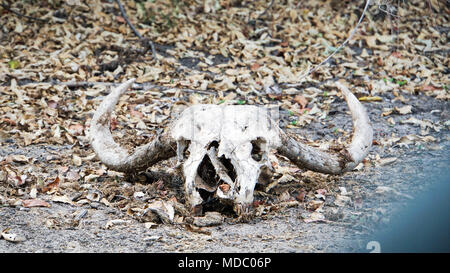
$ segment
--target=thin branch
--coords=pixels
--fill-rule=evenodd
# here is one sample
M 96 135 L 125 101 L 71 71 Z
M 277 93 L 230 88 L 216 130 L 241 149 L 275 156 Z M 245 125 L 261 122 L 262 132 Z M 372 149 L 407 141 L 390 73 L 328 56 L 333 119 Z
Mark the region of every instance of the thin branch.
M 140 35 L 140 34 L 134 26 L 129 19 L 123 6 L 122 5 L 120 0 L 116 0 L 117 3 L 120 9 L 122 16 L 125 20 L 129 26 L 135 34 L 141 41 L 148 42 L 151 48 L 153 57 L 156 59 L 157 59 L 156 51 L 154 45 L 152 41 L 148 40 L 148 41 Z
M 197 90 L 195 89 L 181 88 L 164 86 L 156 85 L 152 83 L 136 83 L 131 87 L 135 90 L 143 90 L 156 89 L 160 91 L 165 91 L 170 89 L 174 89 L 187 93 L 210 95 L 211 94 L 217 94 L 217 90 Z
M 303 80 L 306 77 L 317 70 L 318 69 L 324 64 L 332 57 L 344 47 L 352 38 L 359 26 L 362 21 L 371 1 L 367 0 L 366 3 L 365 7 L 359 20 L 357 24 L 350 34 L 348 38 L 331 54 L 324 60 L 319 64 L 312 69 L 308 70 L 304 75 L 300 77 L 299 81 Z M 293 84 L 280 84 L 280 86 L 282 86 L 286 88 L 296 87 L 301 85 L 301 83 L 297 83 Z
M 275 0 L 272 0 L 268 7 L 264 10 L 264 12 L 260 14 L 257 18 L 257 20 L 258 20 L 266 14 L 268 10 L 272 8 L 273 5 Z
M 194 89 L 171 87 L 158 85 L 148 82 L 145 83 L 133 83 L 130 89 L 135 90 L 146 90 L 155 89 L 162 92 L 171 89 L 175 89 L 185 93 L 194 93 L 208 95 L 213 94 L 217 94 L 217 90 L 198 90 Z M 49 82 L 29 82 L 25 84 L 18 84 L 19 86 L 34 85 L 43 84 L 58 85 L 62 85 L 66 86 L 70 88 L 89 88 L 93 87 L 97 85 L 104 86 L 108 86 L 108 87 L 112 86 L 114 87 L 119 85 L 122 83 L 100 82 L 89 82 L 85 81 L 73 82 L 75 81 L 69 82 L 58 82 L 53 81 Z
M 139 39 L 142 40 L 143 38 L 131 22 L 128 17 L 125 10 L 120 1 L 121 0 L 116 0 L 117 3 L 120 9 L 122 16 L 125 20 L 129 26 Z
M 44 22 L 47 22 L 47 20 L 39 18 L 31 17 L 33 16 L 28 16 L 13 10 L 7 5 L 2 2 L 1 1 L 0 6 L 1 6 L 6 10 L 15 14 L 20 17 L 23 17 L 32 20 Z

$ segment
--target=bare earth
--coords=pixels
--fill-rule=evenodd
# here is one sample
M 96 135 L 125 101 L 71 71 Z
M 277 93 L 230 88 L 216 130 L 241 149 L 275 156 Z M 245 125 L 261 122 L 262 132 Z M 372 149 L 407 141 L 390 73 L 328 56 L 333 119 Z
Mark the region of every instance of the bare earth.
M 143 223 L 134 219 L 119 209 L 111 208 L 97 202 L 74 206 L 58 202 L 50 202 L 51 208 L 29 208 L 5 206 L 0 208 L 0 229 L 10 228 L 10 233 L 15 233 L 25 237 L 25 241 L 17 243 L 0 240 L 0 251 L 5 252 L 351 252 L 355 251 L 366 252 L 366 244 L 373 239 L 369 236 L 372 232 L 389 226 L 389 220 L 404 208 L 404 204 L 413 197 L 429 188 L 434 183 L 449 177 L 449 142 L 447 138 L 447 128 L 434 136 L 441 141 L 405 148 L 396 147 L 382 152 L 376 145 L 370 154 L 380 153 L 381 158 L 394 157 L 398 159 L 393 163 L 363 171 L 356 171 L 335 179 L 328 187 L 333 190 L 343 186 L 350 194 L 351 201 L 343 206 L 336 206 L 334 196 L 326 196 L 323 214 L 327 221 L 305 223 L 303 219 L 311 213 L 301 204 L 295 207 L 281 209 L 253 219 L 246 223 L 234 223 L 233 217 L 227 217 L 221 226 L 205 228 L 211 235 L 188 231 L 181 226 L 163 224 L 151 229 L 146 228 Z M 2 150 L 2 156 L 21 151 L 27 154 L 38 154 L 45 158 L 48 151 L 37 146 L 24 149 L 8 146 Z M 347 124 L 349 117 L 342 113 L 337 113 L 330 121 L 337 126 Z M 430 115 L 428 108 L 421 112 L 413 115 L 438 121 L 441 115 Z M 448 104 L 442 104 L 431 99 L 426 105 L 432 105 L 433 109 L 448 109 Z M 82 210 L 88 210 L 77 226 L 71 226 L 71 222 Z M 386 130 L 383 125 L 373 117 L 374 128 L 378 131 Z M 124 219 L 118 224 L 107 228 L 107 222 L 114 219 Z M 396 130 L 407 130 L 413 132 L 420 129 L 413 126 L 405 126 Z M 389 187 L 392 191 L 379 191 L 383 187 Z M 57 152 L 70 153 L 69 149 L 61 149 Z M 371 114 L 376 118 L 377 109 L 372 109 Z M 336 105 L 337 110 L 344 102 Z M 447 213 L 442 219 L 449 219 Z M 319 129 L 316 123 L 314 129 Z

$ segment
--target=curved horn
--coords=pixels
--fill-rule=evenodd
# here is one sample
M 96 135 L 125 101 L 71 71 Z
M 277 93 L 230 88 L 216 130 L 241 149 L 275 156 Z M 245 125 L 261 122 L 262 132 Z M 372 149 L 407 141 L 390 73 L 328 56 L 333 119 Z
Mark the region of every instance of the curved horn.
M 114 141 L 110 131 L 110 116 L 121 95 L 134 83 L 135 79 L 130 79 L 117 87 L 104 99 L 93 116 L 90 126 L 90 142 L 99 159 L 109 168 L 121 172 L 133 173 L 144 170 L 157 162 L 170 158 L 176 155 L 176 143 L 169 137 L 168 133 L 164 133 L 160 136 L 156 136 L 154 140 L 147 144 L 137 148 L 130 156 L 127 151 Z
M 323 173 L 332 174 L 340 174 L 353 169 L 365 158 L 372 144 L 373 130 L 369 119 L 365 109 L 355 96 L 345 86 L 338 82 L 336 82 L 337 87 L 342 91 L 352 115 L 353 127 L 354 127 L 352 141 L 348 146 L 337 153 L 323 151 L 299 142 L 289 136 L 285 133 L 281 134 L 282 144 L 277 151 L 288 158 L 294 163 L 300 167 Z

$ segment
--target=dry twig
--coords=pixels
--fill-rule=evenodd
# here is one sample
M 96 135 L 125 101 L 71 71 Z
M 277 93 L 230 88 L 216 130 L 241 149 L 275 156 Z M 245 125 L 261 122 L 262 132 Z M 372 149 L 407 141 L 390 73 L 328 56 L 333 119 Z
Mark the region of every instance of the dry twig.
M 331 54 L 324 60 L 319 64 L 314 67 L 314 68 L 309 70 L 299 79 L 300 83 L 288 84 L 283 84 L 283 87 L 288 88 L 297 87 L 301 86 L 301 81 L 306 77 L 317 70 L 339 51 L 350 41 L 358 28 L 363 19 L 366 12 L 370 4 L 370 0 L 367 0 L 366 3 L 365 7 L 357 24 L 353 30 L 351 32 L 348 38 Z
M 140 40 L 142 42 L 147 43 L 150 45 L 152 52 L 153 57 L 156 59 L 157 59 L 156 51 L 154 46 L 153 42 L 142 37 L 140 34 L 131 22 L 128 17 L 125 10 L 120 1 L 121 0 L 116 0 L 117 3 L 120 9 L 122 16 L 125 20 L 129 26 L 135 34 Z
M 7 5 L 2 2 L 1 1 L 0 6 L 1 6 L 6 10 L 13 13 L 14 14 L 20 17 L 23 17 L 32 20 L 44 22 L 47 22 L 47 20 L 39 18 L 37 18 L 30 16 L 25 15 L 12 9 Z
M 194 89 L 171 87 L 158 85 L 148 82 L 143 83 L 133 83 L 131 87 L 132 90 L 149 90 L 154 89 L 162 92 L 167 90 L 174 89 L 178 90 L 185 93 L 189 93 L 193 94 L 194 93 L 208 95 L 213 94 L 217 94 L 217 91 L 213 90 L 198 90 Z M 17 85 L 22 86 L 39 84 L 62 85 L 66 86 L 70 88 L 91 88 L 97 85 L 113 87 L 120 85 L 122 83 L 100 82 L 96 82 L 80 81 L 74 82 L 76 81 L 68 82 L 50 82 L 34 82 L 23 84 L 19 84 Z
M 264 10 L 264 12 L 260 14 L 257 18 L 257 19 L 261 19 L 261 17 L 262 17 L 266 14 L 269 9 L 271 9 L 274 3 L 274 0 L 272 0 L 268 7 Z

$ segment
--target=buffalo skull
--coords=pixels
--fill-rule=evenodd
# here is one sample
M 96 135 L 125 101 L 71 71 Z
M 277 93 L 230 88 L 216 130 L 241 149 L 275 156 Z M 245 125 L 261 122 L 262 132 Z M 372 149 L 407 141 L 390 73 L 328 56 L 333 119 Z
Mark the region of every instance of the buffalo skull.
M 273 113 L 266 108 L 248 105 L 194 105 L 187 108 L 170 124 L 165 132 L 155 137 L 151 142 L 138 148 L 130 155 L 127 151 L 114 141 L 110 131 L 110 116 L 121 95 L 133 84 L 134 78 L 125 82 L 112 91 L 102 102 L 93 117 L 90 127 L 90 142 L 99 159 L 109 168 L 120 172 L 131 173 L 142 171 L 158 162 L 176 156 L 185 182 L 185 193 L 188 204 L 193 208 L 201 204 L 212 197 L 233 205 L 236 212 L 240 213 L 248 209 L 253 200 L 253 194 L 256 183 L 269 175 L 272 168 L 268 156 L 272 148 L 301 168 L 329 174 L 340 174 L 351 170 L 359 164 L 367 154 L 372 144 L 373 131 L 365 109 L 354 95 L 342 83 L 336 82 L 337 87 L 342 91 L 351 112 L 354 130 L 351 142 L 344 148 L 339 151 L 324 151 L 304 144 L 279 128 Z

